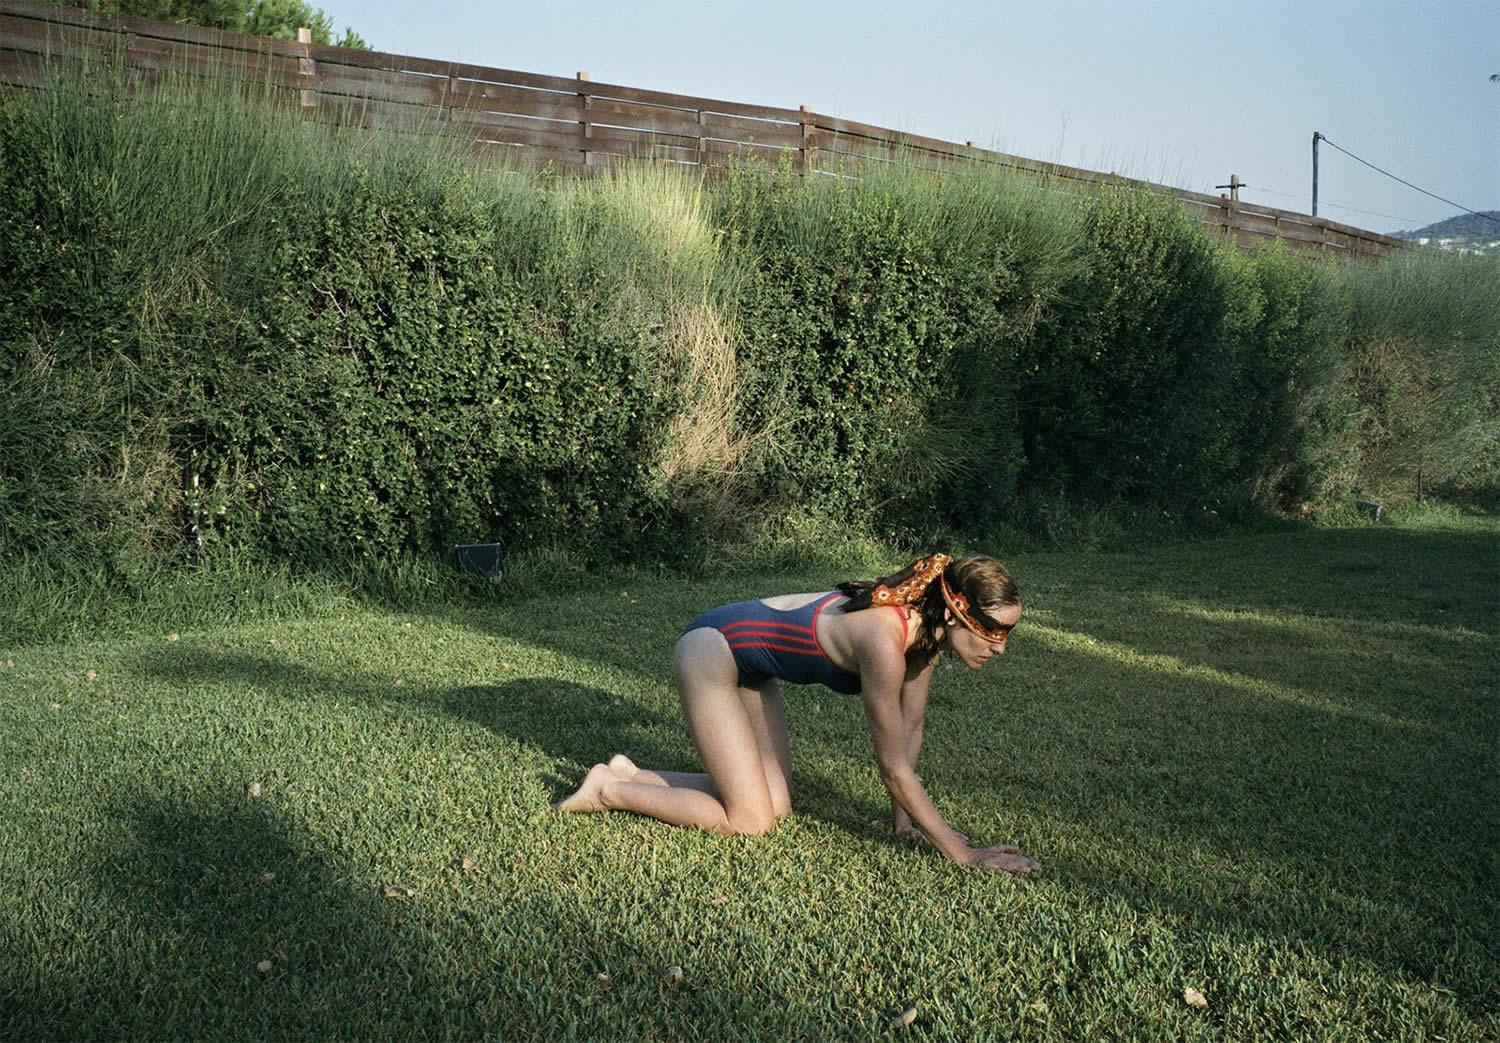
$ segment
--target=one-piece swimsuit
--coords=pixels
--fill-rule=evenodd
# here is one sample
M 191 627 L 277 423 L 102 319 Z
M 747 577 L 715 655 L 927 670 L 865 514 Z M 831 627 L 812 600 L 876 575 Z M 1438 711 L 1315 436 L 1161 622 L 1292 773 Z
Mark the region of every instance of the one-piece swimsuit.
M 708 610 L 687 626 L 683 633 L 705 627 L 718 630 L 726 639 L 739 671 L 739 685 L 746 687 L 757 687 L 771 677 L 797 684 L 821 684 L 842 694 L 856 694 L 862 689 L 859 674 L 840 668 L 831 661 L 818 642 L 816 628 L 818 616 L 827 605 L 844 596 L 835 592 L 795 609 L 776 609 L 758 600 L 738 602 Z M 906 616 L 901 612 L 902 622 L 906 626 Z

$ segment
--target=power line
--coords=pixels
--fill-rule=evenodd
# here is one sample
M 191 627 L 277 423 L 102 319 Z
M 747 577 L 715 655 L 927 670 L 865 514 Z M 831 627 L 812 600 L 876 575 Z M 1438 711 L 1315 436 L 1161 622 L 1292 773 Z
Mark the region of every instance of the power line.
M 1395 220 L 1408 222 L 1414 226 L 1423 223 L 1420 219 L 1399 215 L 1394 215 L 1382 212 L 1370 211 L 1345 205 L 1326 202 L 1321 202 L 1321 206 L 1372 216 L 1377 216 Z M 1242 185 L 1240 187 L 1255 193 L 1289 199 L 1300 199 L 1302 195 L 1257 186 L 1253 187 Z M 1219 188 L 1228 186 L 1213 186 Z
M 1423 194 L 1464 211 L 1469 214 L 1500 224 L 1500 220 L 1485 213 L 1479 212 L 1421 188 L 1357 156 L 1320 134 L 1319 139 L 1344 154 L 1375 171 Z
M 1256 187 L 1254 191 L 1264 194 L 1285 198 L 1294 199 L 1301 199 L 1300 194 L 1289 193 L 1262 187 Z
M 1421 223 L 1416 219 L 1403 216 L 1365 210 L 1348 206 L 1326 202 L 1322 202 L 1321 206 L 1372 216 L 1377 216 L 1414 224 Z

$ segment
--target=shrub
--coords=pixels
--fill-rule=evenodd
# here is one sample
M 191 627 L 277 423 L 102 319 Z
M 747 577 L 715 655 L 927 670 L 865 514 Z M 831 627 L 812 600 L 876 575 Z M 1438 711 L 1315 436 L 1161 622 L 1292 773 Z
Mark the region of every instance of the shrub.
M 1238 477 L 1242 479 L 1249 500 L 1273 511 L 1293 511 L 1301 503 L 1325 499 L 1348 485 L 1355 462 L 1350 446 L 1352 404 L 1343 376 L 1343 346 L 1348 339 L 1349 304 L 1338 265 L 1293 254 L 1279 242 L 1274 247 L 1253 252 L 1226 251 L 1225 260 L 1231 285 L 1226 329 L 1238 360 L 1232 435 L 1239 449 Z
M 1167 198 L 1133 190 L 1110 189 L 1079 202 L 1088 246 L 1087 263 L 1068 284 L 1038 335 L 1025 344 L 1021 355 L 1018 422 L 1026 452 L 1024 479 L 1028 487 L 1053 490 L 1094 502 L 1200 503 L 1226 495 L 1224 477 L 1236 466 L 1235 447 L 1225 434 L 1223 420 L 1233 392 L 1234 364 L 1223 326 L 1228 292 L 1215 249 L 1199 229 Z
M 1143 517 L 1169 529 L 1183 517 L 1222 517 L 1251 502 L 1273 509 L 1422 487 L 1477 501 L 1500 493 L 1500 295 L 1495 264 L 1414 255 L 1375 265 L 1332 265 L 1273 249 L 1245 256 L 1213 243 L 1167 198 L 1119 188 L 1086 198 L 975 171 L 942 177 L 897 167 L 815 179 L 743 168 L 707 184 L 668 166 L 637 165 L 582 182 L 475 165 L 442 135 L 333 133 L 300 123 L 246 89 L 167 80 L 152 91 L 87 68 L 43 91 L 0 100 L 0 441 L 0 552 L 90 558 L 127 577 L 137 563 L 226 550 L 299 563 L 432 556 L 455 542 L 496 541 L 577 561 L 692 560 L 737 541 L 761 541 L 779 556 L 831 533 L 918 546 L 974 544 L 1023 527 L 1047 537 L 1101 545 Z
M 659 378 L 651 318 L 619 257 L 599 249 L 602 236 L 619 234 L 593 193 L 544 195 L 526 186 L 498 192 L 495 184 L 396 166 L 364 170 L 336 197 L 304 201 L 303 231 L 289 233 L 276 292 L 215 387 L 229 399 L 202 434 L 204 462 L 244 523 L 276 553 L 302 557 L 353 552 L 363 556 L 439 550 L 456 541 L 498 541 L 521 546 L 562 538 L 584 555 L 628 557 L 649 535 L 661 495 L 658 466 L 677 389 Z
M 566 541 L 582 554 L 623 557 L 672 543 L 661 473 L 679 372 L 661 353 L 663 301 L 642 283 L 676 262 L 605 199 L 606 189 L 469 171 L 442 142 L 325 135 L 232 92 L 174 83 L 131 98 L 120 81 L 92 80 L 11 100 L 5 111 L 4 206 L 11 215 L 0 261 L 23 277 L 5 282 L 0 367 L 10 408 L 0 444 L 7 545 L 38 550 L 99 540 L 158 548 L 188 535 L 201 547 L 224 541 L 296 560 L 436 551 L 457 540 Z
M 1073 230 L 1040 201 L 1040 191 L 995 178 L 945 178 L 898 169 L 810 181 L 743 170 L 723 181 L 715 194 L 715 211 L 732 252 L 748 259 L 739 301 L 743 431 L 758 432 L 746 467 L 768 512 L 792 513 L 808 502 L 853 524 L 929 534 L 987 524 L 1013 498 L 1021 457 L 1015 419 L 1015 351 L 1030 335 L 1070 263 Z
M 1353 485 L 1367 495 L 1398 499 L 1436 492 L 1456 499 L 1492 504 L 1500 497 L 1500 264 L 1491 259 L 1461 257 L 1428 251 L 1413 251 L 1378 265 L 1354 267 L 1346 273 L 1351 304 L 1351 330 L 1346 356 L 1348 390 L 1354 401 L 1357 419 L 1353 449 L 1359 459 Z

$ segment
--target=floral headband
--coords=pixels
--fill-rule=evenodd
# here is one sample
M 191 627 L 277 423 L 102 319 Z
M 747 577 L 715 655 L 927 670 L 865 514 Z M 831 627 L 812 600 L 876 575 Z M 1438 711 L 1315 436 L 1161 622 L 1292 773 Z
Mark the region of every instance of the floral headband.
M 972 610 L 965 595 L 953 592 L 947 582 L 945 574 L 946 567 L 954 560 L 949 554 L 936 553 L 916 561 L 908 571 L 910 577 L 898 583 L 894 589 L 884 584 L 877 585 L 871 593 L 871 605 L 903 606 L 920 600 L 934 579 L 938 581 L 945 603 L 959 621 L 970 631 L 986 641 L 1004 643 L 1012 627 L 1003 625 L 995 627 L 987 626 L 983 615 Z
M 945 576 L 939 576 L 941 591 L 946 603 L 955 616 L 967 629 L 987 642 L 1004 644 L 1014 625 L 999 624 L 992 628 L 982 623 L 980 614 L 971 610 L 966 596 L 961 593 L 956 594 L 950 589 Z

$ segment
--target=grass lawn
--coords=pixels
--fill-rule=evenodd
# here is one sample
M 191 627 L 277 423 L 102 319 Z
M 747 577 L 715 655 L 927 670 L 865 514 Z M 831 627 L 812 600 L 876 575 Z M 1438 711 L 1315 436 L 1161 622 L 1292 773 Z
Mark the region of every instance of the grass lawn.
M 830 586 L 840 575 L 631 578 L 482 600 L 445 598 L 414 614 L 351 600 L 211 625 L 193 596 L 131 632 L 0 649 L 0 1038 L 189 1038 L 813 1039 L 854 1038 L 1493 1039 L 1500 1035 L 1500 715 L 1500 525 L 1451 517 L 1337 529 L 1301 528 L 1125 554 L 1013 556 L 1028 610 L 1005 658 L 976 674 L 945 663 L 935 678 L 921 773 L 943 812 L 978 843 L 1015 842 L 1045 866 L 1025 880 L 967 870 L 889 834 L 888 811 L 857 698 L 788 687 L 796 814 L 766 839 L 723 839 L 624 816 L 559 816 L 547 805 L 615 750 L 658 769 L 694 767 L 669 675 L 671 642 L 698 610 L 735 597 Z M 908 1029 L 887 1027 L 907 1007 L 918 1013 Z

